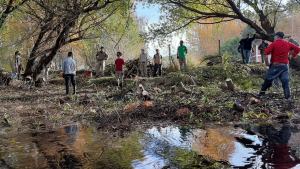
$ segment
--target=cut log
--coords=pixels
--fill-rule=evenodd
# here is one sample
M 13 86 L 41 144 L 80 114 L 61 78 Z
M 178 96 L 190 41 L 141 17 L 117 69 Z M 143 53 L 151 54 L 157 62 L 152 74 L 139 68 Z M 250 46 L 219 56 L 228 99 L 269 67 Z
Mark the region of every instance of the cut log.
M 244 112 L 245 110 L 245 109 L 239 102 L 235 102 L 233 106 L 233 109 L 239 112 Z
M 231 91 L 235 91 L 235 86 L 232 80 L 233 79 L 228 78 L 227 80 L 226 78 L 226 83 L 227 89 Z

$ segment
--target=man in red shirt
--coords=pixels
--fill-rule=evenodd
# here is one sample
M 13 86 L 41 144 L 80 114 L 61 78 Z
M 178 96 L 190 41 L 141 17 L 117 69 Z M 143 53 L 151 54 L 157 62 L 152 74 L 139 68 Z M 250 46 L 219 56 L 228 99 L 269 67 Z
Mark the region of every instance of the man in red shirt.
M 124 73 L 123 72 L 123 66 L 125 63 L 124 59 L 120 57 L 122 56 L 122 53 L 121 52 L 117 52 L 117 59 L 115 61 L 115 73 L 118 85 L 119 86 L 122 88 L 123 86 Z
M 284 36 L 284 32 L 277 32 L 275 35 L 275 41 L 271 44 L 265 49 L 265 56 L 271 54 L 271 62 L 270 64 L 267 58 L 265 58 L 267 66 L 270 66 L 259 94 L 261 96 L 265 94 L 266 90 L 270 88 L 274 79 L 278 78 L 281 80 L 284 93 L 286 99 L 291 99 L 291 94 L 289 84 L 289 66 L 288 68 L 289 60 L 289 53 L 292 52 L 292 56 L 295 58 L 300 51 L 300 48 L 293 44 L 287 41 L 283 40 Z

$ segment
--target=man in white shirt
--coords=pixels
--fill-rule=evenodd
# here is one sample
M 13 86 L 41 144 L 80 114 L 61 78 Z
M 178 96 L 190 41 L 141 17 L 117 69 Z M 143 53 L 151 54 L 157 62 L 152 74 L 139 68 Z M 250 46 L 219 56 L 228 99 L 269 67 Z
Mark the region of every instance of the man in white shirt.
M 69 89 L 70 81 L 73 87 L 73 94 L 76 94 L 76 83 L 75 79 L 76 71 L 76 63 L 74 59 L 73 58 L 73 53 L 69 51 L 68 56 L 64 61 L 63 64 L 63 75 L 65 80 L 66 92 L 67 96 L 69 93 Z
M 142 78 L 143 77 L 147 76 L 147 68 L 148 56 L 144 49 L 141 49 L 141 52 L 139 60 L 139 65 Z

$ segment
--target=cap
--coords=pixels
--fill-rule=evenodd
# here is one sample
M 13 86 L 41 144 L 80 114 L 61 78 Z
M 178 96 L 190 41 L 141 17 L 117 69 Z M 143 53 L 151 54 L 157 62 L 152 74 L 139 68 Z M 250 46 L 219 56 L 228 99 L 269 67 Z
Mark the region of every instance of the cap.
M 281 38 L 284 38 L 284 33 L 282 32 L 277 32 L 275 35 Z

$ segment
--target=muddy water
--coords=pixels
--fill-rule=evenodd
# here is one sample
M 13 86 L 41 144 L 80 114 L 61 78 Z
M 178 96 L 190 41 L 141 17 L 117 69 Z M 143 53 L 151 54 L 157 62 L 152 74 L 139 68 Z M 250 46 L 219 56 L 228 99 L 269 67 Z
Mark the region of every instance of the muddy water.
M 52 132 L 41 132 L 22 134 L 14 134 L 3 132 L 0 135 L 0 168 L 20 168 L 24 169 L 63 168 L 95 168 L 116 169 L 120 168 L 149 169 L 172 168 L 201 168 L 207 164 L 198 159 L 204 157 L 213 161 L 222 161 L 228 165 L 224 168 L 275 168 L 277 169 L 300 168 L 300 131 L 288 124 L 284 124 L 276 126 L 264 125 L 246 125 L 238 127 L 208 126 L 204 129 L 191 129 L 183 127 L 174 126 L 162 127 L 153 127 L 144 131 L 138 131 L 127 134 L 123 137 L 107 132 L 98 131 L 94 128 L 78 124 L 74 124 Z M 221 167 L 215 165 L 216 169 Z

